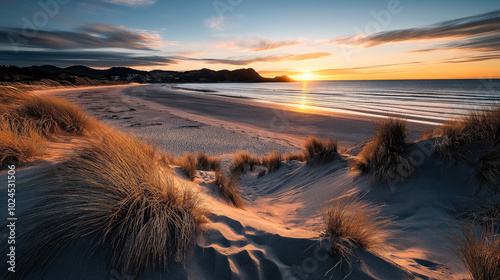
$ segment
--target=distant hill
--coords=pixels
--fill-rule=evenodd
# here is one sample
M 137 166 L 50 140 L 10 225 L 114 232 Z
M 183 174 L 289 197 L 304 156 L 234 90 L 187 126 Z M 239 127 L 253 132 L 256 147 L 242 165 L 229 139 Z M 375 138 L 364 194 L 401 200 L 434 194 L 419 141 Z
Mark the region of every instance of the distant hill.
M 54 66 L 28 67 L 22 68 L 14 66 L 0 66 L 0 85 L 14 85 L 18 87 L 28 86 L 33 87 L 39 86 L 46 87 L 71 86 L 84 86 L 103 85 L 122 84 L 125 82 L 119 81 L 115 81 L 104 79 L 97 79 L 87 76 L 63 71 L 59 68 Z M 40 70 L 40 68 L 44 68 L 46 70 Z
M 22 68 L 9 66 L 0 67 L 0 78 L 4 81 L 6 74 L 16 72 L 25 78 L 29 78 L 30 74 L 34 78 L 43 76 L 45 78 L 55 74 L 58 77 L 63 74 L 102 80 L 135 82 L 146 83 L 201 83 L 236 82 L 254 83 L 257 82 L 291 82 L 295 81 L 286 76 L 279 76 L 272 78 L 264 78 L 252 68 L 232 70 L 224 70 L 216 71 L 204 68 L 204 69 L 180 72 L 176 71 L 152 70 L 154 71 L 143 71 L 125 67 L 114 67 L 104 70 L 95 69 L 85 66 L 80 65 L 63 68 L 50 65 L 44 65 L 40 66 L 34 66 Z

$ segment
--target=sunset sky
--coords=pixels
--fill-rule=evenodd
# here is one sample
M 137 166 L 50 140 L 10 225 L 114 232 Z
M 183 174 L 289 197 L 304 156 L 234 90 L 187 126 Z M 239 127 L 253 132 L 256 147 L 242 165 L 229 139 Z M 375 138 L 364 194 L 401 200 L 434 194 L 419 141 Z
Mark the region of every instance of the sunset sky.
M 161 1 L 157 0 L 47 0 L 35 1 L 3 0 L 0 11 L 0 64 L 23 66 L 50 64 L 58 66 L 83 65 L 99 68 L 126 66 L 144 70 L 190 70 L 203 68 L 222 69 L 253 68 L 264 76 L 288 75 L 299 80 L 336 79 L 500 78 L 500 1 L 485 0 L 467 1 L 394 0 L 374 1 L 351 1 L 317 0 L 310 1 L 278 0 L 274 1 L 252 0 Z

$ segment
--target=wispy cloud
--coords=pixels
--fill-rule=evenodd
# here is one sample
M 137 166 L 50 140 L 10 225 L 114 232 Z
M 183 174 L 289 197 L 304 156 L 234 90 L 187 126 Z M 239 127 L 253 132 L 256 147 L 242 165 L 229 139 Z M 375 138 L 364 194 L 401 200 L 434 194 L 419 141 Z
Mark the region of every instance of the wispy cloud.
M 139 55 L 127 52 L 95 51 L 21 51 L 17 52 L 13 51 L 0 51 L 0 59 L 3 63 L 24 66 L 30 66 L 36 64 L 46 64 L 48 63 L 62 67 L 80 64 L 92 67 L 128 66 L 130 67 L 137 66 L 164 66 L 177 63 L 177 57 L 143 55 Z
M 247 65 L 260 62 L 267 62 L 290 61 L 294 62 L 303 61 L 317 59 L 332 56 L 332 53 L 326 52 L 314 52 L 316 53 L 295 54 L 275 55 L 252 57 L 240 57 L 218 58 L 193 58 L 188 60 L 196 60 L 201 61 L 212 64 L 217 64 L 240 65 Z
M 287 40 L 275 40 L 258 37 L 252 37 L 250 38 L 236 38 L 232 40 L 216 44 L 215 47 L 221 49 L 234 49 L 239 48 L 245 50 L 257 52 L 264 51 L 272 50 L 285 47 L 294 46 L 303 42 L 299 39 Z
M 153 4 L 157 2 L 157 0 L 103 0 L 106 2 L 121 5 L 133 6 L 148 5 Z
M 144 31 L 136 31 L 120 26 L 98 24 L 82 27 L 75 31 L 57 31 L 39 30 L 34 38 L 22 38 L 22 29 L 18 28 L 0 28 L 0 45 L 9 46 L 12 42 L 12 38 L 20 37 L 20 40 L 14 40 L 20 45 L 16 47 L 48 48 L 46 49 L 85 49 L 116 48 L 142 50 L 152 50 L 152 47 L 161 45 L 161 38 L 157 34 Z
M 430 51 L 441 50 L 445 49 L 448 50 L 452 49 L 457 50 L 473 51 L 489 53 L 487 52 L 500 52 L 500 29 L 497 33 L 489 34 L 491 35 L 476 36 L 465 39 L 454 41 L 453 42 L 430 48 L 411 51 L 414 52 L 425 52 Z
M 384 44 L 399 42 L 444 39 L 469 38 L 481 40 L 482 35 L 486 35 L 499 32 L 500 20 L 500 10 L 496 10 L 491 12 L 457 19 L 438 23 L 423 27 L 379 32 L 371 35 L 359 34 L 351 36 L 336 38 L 330 42 L 340 45 L 354 45 L 364 47 L 372 47 Z
M 489 60 L 496 59 L 500 59 L 500 53 L 496 53 L 494 54 L 478 55 L 468 56 L 464 56 L 452 58 L 442 61 L 442 63 L 461 63 L 476 62 Z
M 241 15 L 234 14 L 236 15 L 229 15 L 219 16 L 208 18 L 204 20 L 205 26 L 209 27 L 211 29 L 218 31 L 224 31 L 229 29 L 232 27 L 238 26 L 242 19 Z
M 367 66 L 355 67 L 339 68 L 323 69 L 308 71 L 308 73 L 319 76 L 334 76 L 353 75 L 357 75 L 361 74 L 366 75 L 375 74 L 396 72 L 401 71 L 401 67 L 407 68 L 408 66 L 422 64 L 422 62 L 408 62 L 406 63 L 401 63 L 383 64 Z M 302 71 L 282 69 L 277 72 L 292 76 L 296 76 L 304 73 Z M 267 75 L 276 75 L 277 71 L 259 71 L 260 74 Z

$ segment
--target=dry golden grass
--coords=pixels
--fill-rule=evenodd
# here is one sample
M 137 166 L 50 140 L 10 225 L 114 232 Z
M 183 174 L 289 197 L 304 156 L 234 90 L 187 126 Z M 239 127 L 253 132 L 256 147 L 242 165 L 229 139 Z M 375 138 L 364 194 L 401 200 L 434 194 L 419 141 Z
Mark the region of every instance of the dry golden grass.
M 205 211 L 201 204 L 199 195 L 189 186 L 178 183 L 166 169 L 152 163 L 157 157 L 155 149 L 140 141 L 126 136 L 122 133 L 109 129 L 101 131 L 101 137 L 77 151 L 76 156 L 57 166 L 55 170 L 36 180 L 37 188 L 42 192 L 40 202 L 23 215 L 26 233 L 21 236 L 19 244 L 25 249 L 20 251 L 19 266 L 24 268 L 15 274 L 16 279 L 21 279 L 35 267 L 42 268 L 69 243 L 74 242 L 85 236 L 92 238 L 93 248 L 100 247 L 109 254 L 110 271 L 114 269 L 121 275 L 139 275 L 146 269 L 155 267 L 166 268 L 169 261 L 181 262 L 185 257 L 186 249 L 194 240 L 201 229 L 202 224 L 206 222 Z
M 279 169 L 281 165 L 281 161 L 283 160 L 282 155 L 282 154 L 276 151 L 272 151 L 274 152 L 269 153 L 261 158 L 261 164 L 265 166 L 268 170 L 270 173 Z
M 190 180 L 194 180 L 196 176 L 196 158 L 190 154 L 186 154 L 186 155 L 182 157 L 175 160 L 175 164 L 181 167 L 181 168 L 186 175 Z
M 313 137 L 311 137 L 303 143 L 303 147 L 305 158 L 308 163 L 318 163 L 322 164 L 327 163 L 333 161 L 337 157 L 338 153 L 337 148 L 338 148 L 337 141 L 329 139 L 320 139 Z
M 500 279 L 500 235 L 492 229 L 477 228 L 472 224 L 463 224 L 460 229 L 460 234 L 452 237 L 453 247 L 455 253 L 460 259 L 467 269 L 472 279 L 479 280 L 496 280 Z
M 208 160 L 208 165 L 210 169 L 214 171 L 221 170 L 222 168 L 220 159 L 219 159 L 215 157 L 209 157 Z
M 230 168 L 231 177 L 239 176 L 242 173 L 247 171 L 248 170 L 254 170 L 255 166 L 257 166 L 260 162 L 258 158 L 245 151 L 240 151 L 234 155 Z
M 497 144 L 482 154 L 479 160 L 479 166 L 476 170 L 475 175 L 476 178 L 479 182 L 481 188 L 483 185 L 487 185 L 500 193 L 500 141 Z
M 48 135 L 52 133 L 65 132 L 78 134 L 82 134 L 90 128 L 91 123 L 90 118 L 75 105 L 58 97 L 48 96 L 30 98 L 25 101 L 13 112 L 17 118 L 26 119 L 31 120 L 36 123 L 43 134 Z
M 423 131 L 419 139 L 420 140 L 424 140 L 432 138 L 436 136 L 436 132 L 435 130 L 431 128 L 432 129 L 428 129 L 424 131 Z
M 355 195 L 351 196 L 344 196 L 329 202 L 322 209 L 325 233 L 330 236 L 330 247 L 329 251 L 332 257 L 338 260 L 336 266 L 342 265 L 346 263 L 350 266 L 349 259 L 353 256 L 356 249 L 360 248 L 375 254 L 379 254 L 385 250 L 386 246 L 385 244 L 388 233 L 387 227 L 391 224 L 391 220 L 381 216 L 381 206 L 377 206 L 361 200 L 360 196 Z
M 27 95 L 17 102 L 8 104 L 6 103 L 0 104 L 0 115 L 11 122 L 26 123 L 31 123 L 37 126 L 40 133 L 49 138 L 52 134 L 63 132 L 77 134 L 83 134 L 95 130 L 100 125 L 97 121 L 89 117 L 75 105 L 63 99 L 52 96 L 37 96 Z
M 211 170 L 215 171 L 221 169 L 221 165 L 220 160 L 214 157 L 210 157 L 206 156 L 203 152 L 197 152 L 196 159 L 196 168 L 202 170 L 207 171 Z
M 8 120 L 4 117 L 0 116 L 0 166 L 7 164 L 18 164 L 27 162 L 31 158 L 43 155 L 46 150 L 46 140 L 38 132 L 37 128 L 30 122 L 21 124 L 18 122 Z
M 32 96 L 31 94 L 25 92 L 18 89 L 14 87 L 8 86 L 0 86 L 0 104 L 15 104 L 21 102 L 26 98 L 28 98 Z
M 466 205 L 464 211 L 460 214 L 459 218 L 464 221 L 474 222 L 476 224 L 482 226 L 486 228 L 493 228 L 498 231 L 500 230 L 500 195 L 491 195 L 486 199 L 475 199 L 470 205 Z
M 197 152 L 196 157 L 196 168 L 202 170 L 208 170 L 210 169 L 208 157 L 202 152 Z
M 228 202 L 234 206 L 238 208 L 244 209 L 245 205 L 244 201 L 241 196 L 241 191 L 238 184 L 238 177 L 234 176 L 229 179 L 225 176 L 224 172 L 220 169 L 215 171 L 215 183 L 219 191 L 220 196 L 224 198 Z
M 284 159 L 284 161 L 290 161 L 294 160 L 301 161 L 305 161 L 305 157 L 304 153 L 290 153 L 292 154 L 288 154 L 283 157 Z
M 472 154 L 471 149 L 471 145 L 483 142 L 487 145 L 493 143 L 499 142 L 500 136 L 500 105 L 496 105 L 491 107 L 476 111 L 472 111 L 467 115 L 459 119 L 446 122 L 438 131 L 438 136 L 441 136 L 441 141 L 435 146 L 435 153 L 446 161 L 451 164 L 455 164 L 459 162 L 465 162 L 470 159 Z
M 158 154 L 157 163 L 161 166 L 165 168 L 167 168 L 171 165 L 169 164 L 175 164 L 175 158 L 171 155 L 163 152 L 159 152 Z
M 408 136 L 406 120 L 398 118 L 391 117 L 379 122 L 376 126 L 374 138 L 368 143 L 358 155 L 358 158 L 352 167 L 356 170 L 363 172 L 373 172 L 375 181 L 381 183 L 389 183 L 399 179 L 407 178 L 415 172 L 416 168 L 414 163 L 406 148 Z

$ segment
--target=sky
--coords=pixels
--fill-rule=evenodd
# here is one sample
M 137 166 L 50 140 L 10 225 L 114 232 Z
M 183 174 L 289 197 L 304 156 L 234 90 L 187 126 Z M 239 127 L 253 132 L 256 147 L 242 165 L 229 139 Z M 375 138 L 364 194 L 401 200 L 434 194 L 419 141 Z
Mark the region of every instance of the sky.
M 228 69 L 253 68 L 266 77 L 286 75 L 298 80 L 399 79 L 421 79 L 500 78 L 500 1 L 492 0 L 463 1 L 459 0 L 360 0 L 354 1 L 320 0 L 299 1 L 295 0 L 106 0 L 2 0 L 0 8 L 0 65 L 28 66 L 49 64 L 61 67 L 84 65 L 95 68 L 122 66 L 145 70 L 161 69 L 182 71 L 205 68 L 217 70 Z

